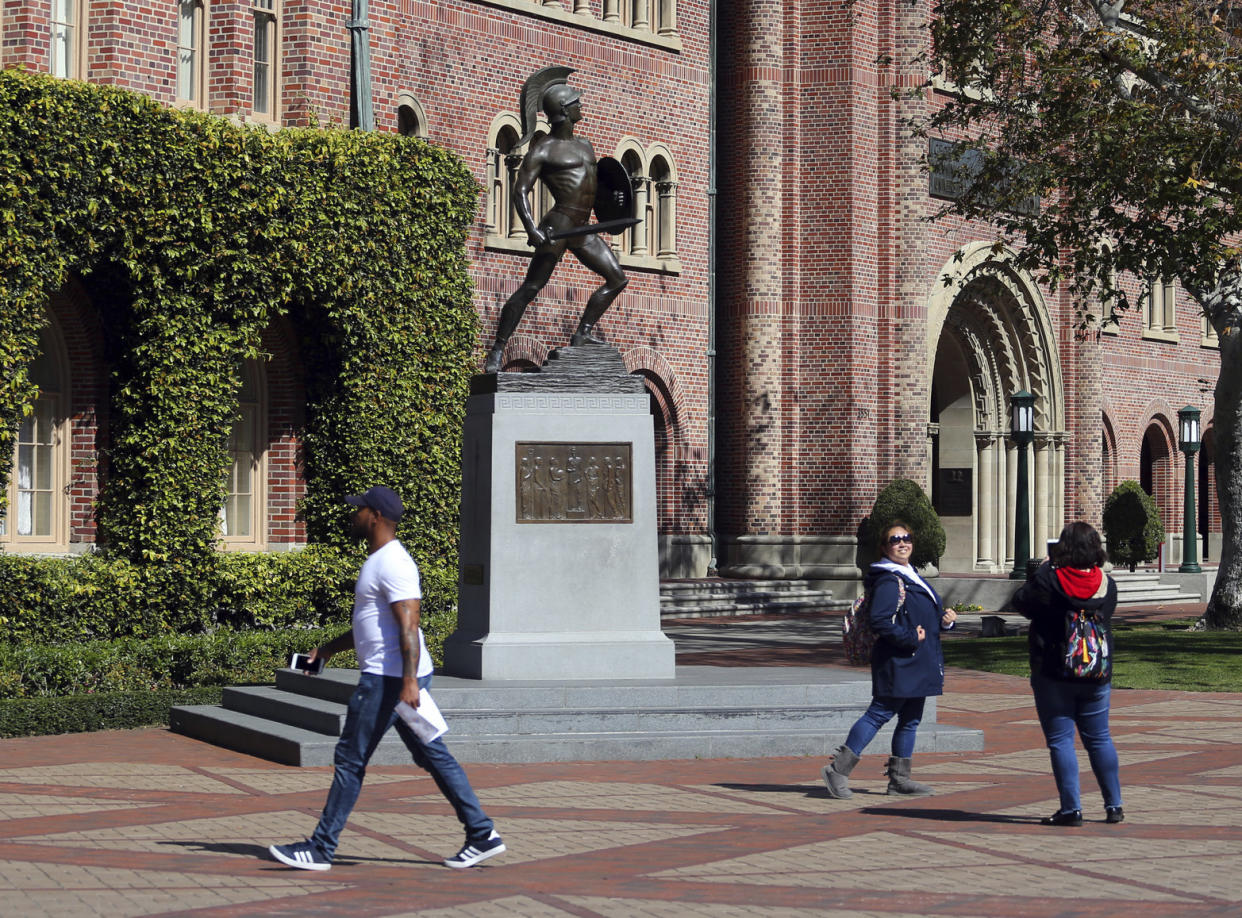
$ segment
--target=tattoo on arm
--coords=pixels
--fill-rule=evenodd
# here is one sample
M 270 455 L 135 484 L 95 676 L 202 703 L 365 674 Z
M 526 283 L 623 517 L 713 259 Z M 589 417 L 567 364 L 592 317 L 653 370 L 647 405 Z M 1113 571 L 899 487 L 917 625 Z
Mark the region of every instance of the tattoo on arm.
M 416 678 L 420 659 L 420 644 L 418 635 L 420 619 L 420 601 L 416 599 L 394 602 L 391 607 L 399 626 L 400 646 L 405 674 L 406 678 Z

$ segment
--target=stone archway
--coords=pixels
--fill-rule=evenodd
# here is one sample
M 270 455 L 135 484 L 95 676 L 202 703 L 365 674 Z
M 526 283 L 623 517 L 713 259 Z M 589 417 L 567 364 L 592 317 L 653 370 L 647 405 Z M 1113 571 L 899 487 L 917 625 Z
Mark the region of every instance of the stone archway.
M 929 303 L 929 365 L 933 366 L 929 434 L 932 497 L 946 529 L 947 544 L 940 568 L 953 572 L 1000 572 L 1012 567 L 1017 483 L 1017 450 L 1009 436 L 1009 396 L 1023 388 L 1035 395 L 1035 440 L 1029 464 L 1031 555 L 1042 556 L 1045 542 L 1058 534 L 1064 517 L 1065 442 L 1064 401 L 1060 362 L 1047 309 L 1035 285 L 1000 261 L 976 251 L 945 271 L 952 282 Z

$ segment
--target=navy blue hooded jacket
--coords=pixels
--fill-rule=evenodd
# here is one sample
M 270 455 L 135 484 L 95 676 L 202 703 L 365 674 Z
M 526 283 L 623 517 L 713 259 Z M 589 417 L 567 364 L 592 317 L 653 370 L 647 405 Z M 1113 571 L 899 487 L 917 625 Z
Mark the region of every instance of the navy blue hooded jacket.
M 903 576 L 891 569 L 873 563 L 864 581 L 864 588 L 872 597 L 869 606 L 870 621 L 877 639 L 872 654 L 872 695 L 902 698 L 937 696 L 943 693 L 944 677 L 940 633 L 944 628 L 941 621 L 944 611 L 940 597 L 929 587 L 925 588 L 912 577 Z M 898 576 L 904 581 L 906 595 L 902 613 L 893 618 L 899 598 Z M 916 629 L 920 624 L 925 629 L 925 640 L 918 641 Z

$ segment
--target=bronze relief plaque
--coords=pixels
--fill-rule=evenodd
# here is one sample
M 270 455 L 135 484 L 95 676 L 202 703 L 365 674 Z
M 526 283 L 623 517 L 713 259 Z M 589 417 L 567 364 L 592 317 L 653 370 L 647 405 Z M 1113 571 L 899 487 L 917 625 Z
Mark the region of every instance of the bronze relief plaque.
M 517 442 L 515 459 L 517 523 L 632 523 L 632 444 L 627 442 L 615 443 L 589 442 Z

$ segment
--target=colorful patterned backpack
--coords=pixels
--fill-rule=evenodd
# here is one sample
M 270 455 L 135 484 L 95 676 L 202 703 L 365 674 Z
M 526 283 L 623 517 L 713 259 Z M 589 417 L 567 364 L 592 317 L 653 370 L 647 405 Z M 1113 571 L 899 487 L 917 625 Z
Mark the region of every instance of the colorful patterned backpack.
M 1106 630 L 1096 619 L 1093 613 L 1083 608 L 1068 615 L 1066 631 L 1066 652 L 1064 660 L 1064 675 L 1074 679 L 1103 682 L 1109 679 L 1111 674 L 1111 660 Z
M 852 665 L 868 665 L 871 659 L 876 637 L 871 624 L 869 606 L 873 595 L 865 590 L 862 595 L 855 600 L 843 620 L 843 640 L 847 661 Z M 906 591 L 903 579 L 898 575 L 898 602 L 893 618 L 902 611 L 906 597 Z

